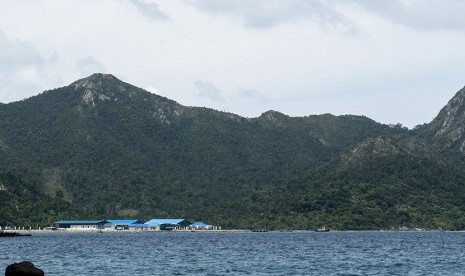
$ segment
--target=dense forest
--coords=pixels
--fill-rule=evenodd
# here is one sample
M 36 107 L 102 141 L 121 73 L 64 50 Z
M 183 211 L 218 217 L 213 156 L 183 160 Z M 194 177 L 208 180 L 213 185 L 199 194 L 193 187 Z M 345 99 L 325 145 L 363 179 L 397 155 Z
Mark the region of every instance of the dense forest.
M 180 217 L 193 220 L 202 220 L 229 228 L 310 229 L 324 225 L 336 229 L 383 229 L 398 228 L 465 229 L 465 177 L 463 159 L 465 124 L 464 90 L 460 91 L 431 123 L 409 130 L 399 125 L 383 125 L 363 116 L 334 116 L 330 114 L 293 117 L 274 111 L 265 112 L 259 118 L 249 118 L 205 108 L 187 107 L 121 81 L 111 75 L 95 74 L 64 87 L 48 91 L 22 101 L 0 105 L 0 226 L 11 225 L 26 226 L 35 225 L 48 226 L 56 219 L 81 218 L 137 218 L 143 220 L 159 217 Z

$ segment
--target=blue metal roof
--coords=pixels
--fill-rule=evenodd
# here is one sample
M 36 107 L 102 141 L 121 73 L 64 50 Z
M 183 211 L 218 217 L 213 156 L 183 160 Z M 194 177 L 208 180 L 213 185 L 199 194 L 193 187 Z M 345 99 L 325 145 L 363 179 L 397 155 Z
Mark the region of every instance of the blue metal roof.
M 109 222 L 107 223 L 114 225 L 133 225 L 144 224 L 144 222 L 139 220 L 129 219 L 125 219 L 115 220 L 111 219 L 106 221 Z
M 190 224 L 190 222 L 184 219 L 153 219 L 151 220 L 146 222 L 145 224 L 151 226 L 163 224 L 169 224 L 173 225 L 180 224 Z
M 131 226 L 137 228 L 146 228 L 149 226 L 145 224 L 133 224 L 129 226 Z
M 62 224 L 75 225 L 91 225 L 104 224 L 108 222 L 105 220 L 61 220 L 59 221 L 54 222 L 54 224 L 59 224 L 64 225 Z
M 197 221 L 197 222 L 192 223 L 192 226 L 198 226 L 203 227 L 207 225 L 205 223 L 201 221 Z

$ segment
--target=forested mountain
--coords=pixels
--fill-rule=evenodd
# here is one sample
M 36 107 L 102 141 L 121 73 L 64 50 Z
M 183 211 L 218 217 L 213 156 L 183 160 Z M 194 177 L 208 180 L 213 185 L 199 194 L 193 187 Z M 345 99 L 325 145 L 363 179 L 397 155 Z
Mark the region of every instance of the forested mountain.
M 387 228 L 404 226 L 461 229 L 465 227 L 462 217 L 465 207 L 462 196 L 465 183 L 460 162 L 461 148 L 456 142 L 465 126 L 461 121 L 464 91 L 460 91 L 432 123 L 410 131 L 400 126 L 383 125 L 363 116 L 335 116 L 328 114 L 303 117 L 290 117 L 275 111 L 267 111 L 257 118 L 249 118 L 205 108 L 188 107 L 118 80 L 113 75 L 95 74 L 64 87 L 48 91 L 22 101 L 0 105 L 0 169 L 5 177 L 0 178 L 0 187 L 8 185 L 8 189 L 0 190 L 3 205 L 11 207 L 0 208 L 0 217 L 17 209 L 17 216 L 7 218 L 9 223 L 25 223 L 33 217 L 45 225 L 56 219 L 81 216 L 86 218 L 129 217 L 144 219 L 155 217 L 182 217 L 202 220 L 232 228 L 294 228 L 305 229 L 323 225 L 343 229 Z M 30 192 L 34 197 L 21 197 L 20 189 Z M 46 212 L 33 204 L 49 204 Z
M 436 118 L 430 123 L 419 127 L 417 132 L 433 144 L 442 150 L 447 151 L 451 154 L 462 156 L 465 151 L 465 87 L 456 93 L 456 94 L 440 112 Z

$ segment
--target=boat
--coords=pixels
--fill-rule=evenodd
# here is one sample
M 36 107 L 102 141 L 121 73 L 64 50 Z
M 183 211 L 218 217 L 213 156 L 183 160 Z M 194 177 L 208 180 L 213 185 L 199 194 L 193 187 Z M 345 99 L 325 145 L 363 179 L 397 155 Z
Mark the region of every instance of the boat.
M 48 227 L 42 228 L 45 230 L 54 231 L 58 230 L 57 227 L 51 226 L 52 227 Z
M 31 234 L 24 233 L 12 232 L 7 232 L 1 231 L 0 233 L 0 237 L 14 237 L 27 236 L 31 236 Z
M 329 232 L 330 230 L 330 229 L 325 227 L 324 225 L 323 227 L 316 229 L 315 232 Z

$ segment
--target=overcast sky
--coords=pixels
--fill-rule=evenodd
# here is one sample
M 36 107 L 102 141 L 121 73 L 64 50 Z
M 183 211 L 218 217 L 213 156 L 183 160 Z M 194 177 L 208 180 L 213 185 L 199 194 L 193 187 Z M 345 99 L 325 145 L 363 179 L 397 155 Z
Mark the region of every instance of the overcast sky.
M 50 89 L 65 86 L 78 79 L 96 72 L 110 73 L 124 81 L 189 106 L 203 106 L 254 118 L 271 109 L 293 116 L 303 116 L 323 113 L 364 115 L 382 123 L 400 123 L 409 127 L 431 121 L 454 94 L 465 85 L 465 1 L 455 0 L 183 0 L 0 0 L 0 102 L 4 103 L 20 100 Z

